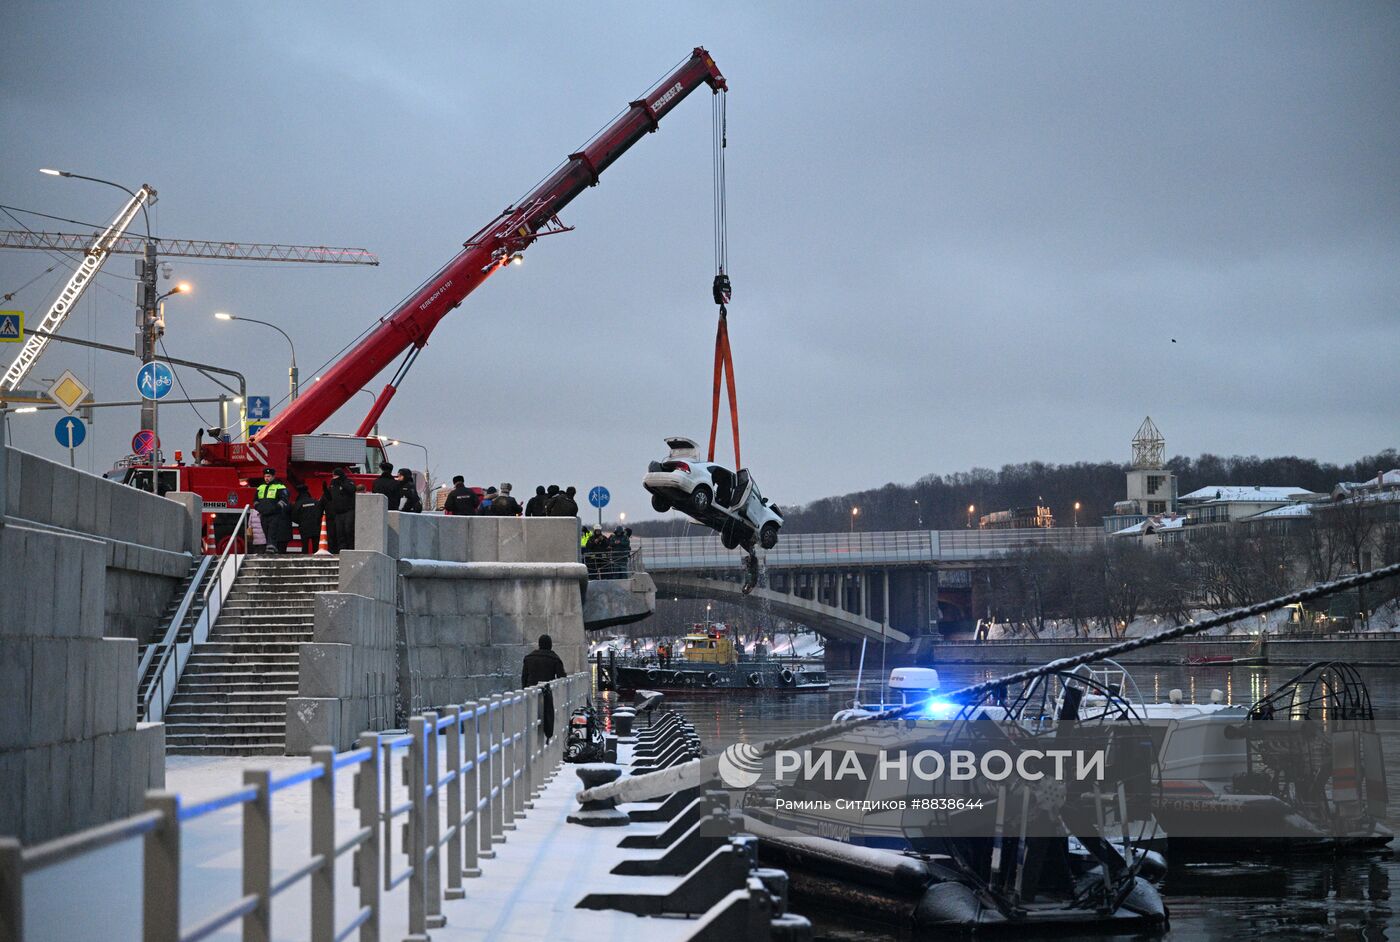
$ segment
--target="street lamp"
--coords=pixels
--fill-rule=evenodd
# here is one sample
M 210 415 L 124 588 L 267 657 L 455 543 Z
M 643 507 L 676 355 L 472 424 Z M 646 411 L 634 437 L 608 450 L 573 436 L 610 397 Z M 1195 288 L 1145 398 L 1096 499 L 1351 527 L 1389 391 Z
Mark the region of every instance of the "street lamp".
M 393 439 L 388 442 L 389 447 L 396 447 L 402 445 L 412 446 L 421 449 L 424 454 L 424 466 L 425 474 L 427 474 L 430 461 L 427 447 L 420 444 L 405 440 L 399 439 Z
M 923 526 L 922 515 L 920 502 L 917 498 L 913 500 L 916 509 L 917 521 L 917 525 L 921 530 Z
M 850 532 L 853 533 L 854 525 L 859 514 L 859 507 L 852 507 L 850 519 Z
M 1074 514 L 1074 527 L 1078 529 L 1078 515 L 1081 508 L 1081 503 L 1077 501 L 1073 504 Z
M 41 168 L 40 172 L 46 175 L 84 180 L 110 186 L 127 194 L 141 206 L 145 231 L 145 244 L 141 267 L 140 312 L 137 323 L 140 344 L 137 352 L 143 363 L 154 362 L 157 342 L 160 335 L 160 323 L 158 311 L 159 300 L 156 282 L 158 264 L 156 243 L 152 235 L 147 203 L 156 199 L 156 193 L 147 186 L 143 189 L 149 194 L 149 199 L 139 199 L 136 193 L 126 186 L 109 180 L 51 168 Z M 142 402 L 141 411 L 141 428 L 157 432 L 156 399 Z M 152 449 L 152 468 L 157 466 L 159 449 Z
M 968 529 L 972 528 L 971 522 L 972 516 L 975 511 L 975 505 L 969 504 L 967 508 L 967 521 L 966 525 Z
M 299 376 L 293 339 L 282 329 L 273 323 L 257 319 L 225 312 L 217 312 L 214 316 L 217 320 L 230 321 L 244 321 L 269 327 L 281 334 L 288 343 L 291 353 L 291 359 L 289 371 L 289 379 L 290 399 L 295 402 L 299 393 Z

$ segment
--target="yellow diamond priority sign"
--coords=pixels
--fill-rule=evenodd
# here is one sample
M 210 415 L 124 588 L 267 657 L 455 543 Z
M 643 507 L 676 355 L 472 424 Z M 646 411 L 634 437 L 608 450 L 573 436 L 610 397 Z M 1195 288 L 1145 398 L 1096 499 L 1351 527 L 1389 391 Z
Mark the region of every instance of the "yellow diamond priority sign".
M 65 370 L 63 374 L 48 390 L 48 395 L 71 416 L 81 405 L 84 399 L 90 394 L 91 390 L 69 370 Z

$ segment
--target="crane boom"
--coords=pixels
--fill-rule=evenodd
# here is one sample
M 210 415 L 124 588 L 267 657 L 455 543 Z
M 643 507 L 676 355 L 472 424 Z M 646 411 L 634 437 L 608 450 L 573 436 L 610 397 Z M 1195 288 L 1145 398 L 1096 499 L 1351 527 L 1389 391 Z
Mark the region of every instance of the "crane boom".
M 14 391 L 32 368 L 49 342 L 47 334 L 56 333 L 96 275 L 111 252 L 113 243 L 119 240 L 140 209 L 154 200 L 156 191 L 145 184 L 132 196 L 103 232 L 87 239 L 85 244 L 78 246 L 85 254 L 63 290 L 54 301 L 38 326 L 40 333 L 33 333 L 26 340 L 21 350 L 0 381 L 0 391 Z
M 661 119 L 702 84 L 708 84 L 716 94 L 728 87 L 708 51 L 697 46 L 687 60 L 640 99 L 632 102 L 626 112 L 577 152 L 517 204 L 506 209 L 464 243 L 464 248 L 324 373 L 319 381 L 281 412 L 257 435 L 256 444 L 268 455 L 285 454 L 293 436 L 312 433 L 403 352 L 420 350 L 437 324 L 483 282 L 544 234 L 563 229 L 556 215 L 584 189 L 598 183 L 599 175 L 645 134 L 656 130 Z M 366 435 L 393 395 L 397 382 L 387 385 L 356 434 Z
M 154 238 L 159 255 L 237 260 L 276 261 L 307 263 L 379 265 L 379 258 L 365 249 L 320 246 Z M 28 230 L 0 230 L 0 248 L 69 251 L 87 251 L 96 236 L 59 232 L 40 232 Z M 111 254 L 144 255 L 146 242 L 144 237 L 120 236 L 110 241 L 107 251 Z

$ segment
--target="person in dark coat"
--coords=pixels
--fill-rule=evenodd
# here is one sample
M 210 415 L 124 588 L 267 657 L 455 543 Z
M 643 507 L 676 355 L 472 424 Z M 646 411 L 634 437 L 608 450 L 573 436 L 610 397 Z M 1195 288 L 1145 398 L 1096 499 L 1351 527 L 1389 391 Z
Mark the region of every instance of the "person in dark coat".
M 524 509 L 524 515 L 528 517 L 545 516 L 546 492 L 544 486 L 537 486 L 535 495 L 528 500 Z
M 411 513 L 419 513 L 423 512 L 423 506 L 412 471 L 407 468 L 401 468 L 398 473 L 398 480 L 401 497 L 400 512 Z
M 519 503 L 511 494 L 512 487 L 511 483 L 503 483 L 498 493 L 492 501 L 491 514 L 495 516 L 519 516 L 521 512 L 521 507 Z
M 561 492 L 557 484 L 550 484 L 546 491 L 542 515 L 547 516 L 554 516 L 551 509 L 553 505 L 555 497 Z
M 444 505 L 444 514 L 458 516 L 466 516 L 475 515 L 477 511 L 478 499 L 476 493 L 465 485 L 464 476 L 458 475 L 453 478 L 453 487 L 447 496 Z
M 538 648 L 524 656 L 522 671 L 522 688 L 541 683 L 547 684 L 552 680 L 566 677 L 566 673 L 562 660 L 552 649 L 552 638 L 547 634 L 541 634 L 538 639 Z M 541 724 L 546 740 L 552 738 L 555 725 L 554 707 L 551 689 L 547 685 L 543 692 L 541 708 Z
M 477 511 L 477 515 L 492 515 L 491 508 L 498 494 L 497 490 L 494 486 L 486 487 L 484 495 L 479 504 Z
M 400 509 L 402 494 L 401 482 L 393 474 L 393 465 L 384 461 L 380 466 L 380 473 L 376 478 L 371 489 L 373 493 L 385 494 L 387 501 L 387 510 L 396 511 Z
M 322 509 L 319 500 L 312 495 L 309 483 L 303 482 L 298 489 L 298 496 L 294 506 L 294 516 L 300 536 L 303 554 L 310 555 L 318 551 L 319 546 Z
M 268 553 L 284 553 L 292 537 L 291 506 L 286 485 L 276 477 L 276 471 L 271 468 L 265 468 L 262 482 L 256 487 L 254 509 L 259 515 Z
M 332 552 L 338 553 L 344 549 L 354 549 L 355 509 L 356 488 L 343 467 L 336 467 L 332 473 L 332 478 L 323 495 L 323 500 L 334 527 L 335 538 Z
M 575 500 L 576 490 L 574 486 L 570 486 L 556 495 L 549 505 L 549 515 L 563 517 L 578 517 L 578 506 Z

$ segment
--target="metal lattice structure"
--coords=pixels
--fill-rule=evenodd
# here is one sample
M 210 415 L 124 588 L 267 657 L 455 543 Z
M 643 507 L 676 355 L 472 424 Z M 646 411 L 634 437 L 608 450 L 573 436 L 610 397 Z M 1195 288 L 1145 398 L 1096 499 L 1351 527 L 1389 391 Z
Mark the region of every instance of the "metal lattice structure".
M 30 335 L 0 381 L 0 391 L 16 390 L 42 354 L 48 343 L 48 334 L 57 332 L 110 255 L 137 213 L 155 199 L 155 191 L 145 184 L 136 192 L 103 232 L 91 236 L 81 237 L 73 249 L 84 253 L 81 262 L 74 271 L 65 287 L 38 325 L 39 331 Z
M 154 238 L 159 255 L 248 261 L 275 261 L 330 264 L 379 265 L 379 259 L 366 249 L 325 246 Z M 40 232 L 24 230 L 0 230 L 0 248 L 87 252 L 95 236 L 60 232 Z M 146 239 L 142 236 L 123 236 L 112 240 L 106 250 L 110 254 L 143 255 L 145 250 Z
M 1162 469 L 1165 465 L 1165 440 L 1149 416 L 1144 419 L 1132 442 L 1133 450 L 1132 465 L 1134 469 L 1147 470 Z

